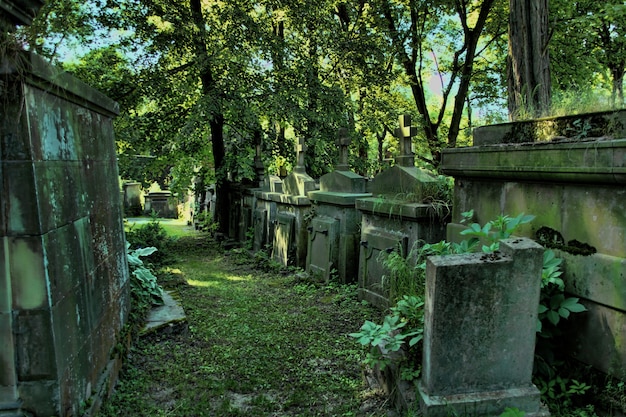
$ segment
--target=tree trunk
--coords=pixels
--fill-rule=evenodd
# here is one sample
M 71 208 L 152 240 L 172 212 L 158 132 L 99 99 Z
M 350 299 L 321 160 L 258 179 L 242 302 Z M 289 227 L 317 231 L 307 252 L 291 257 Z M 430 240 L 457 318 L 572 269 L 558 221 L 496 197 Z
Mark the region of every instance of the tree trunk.
M 624 103 L 623 85 L 624 79 L 624 65 L 618 65 L 618 66 L 611 68 L 612 80 L 612 95 L 611 99 L 613 108 L 621 108 Z
M 212 148 L 213 154 L 216 183 L 215 206 L 215 213 L 220 232 L 225 233 L 228 231 L 228 227 L 230 212 L 228 203 L 228 197 L 230 190 L 230 185 L 227 180 L 224 168 L 225 162 L 225 151 L 223 130 L 225 122 L 223 112 L 216 110 L 212 110 L 209 114 L 209 125 L 211 133 Z M 201 4 L 201 0 L 190 0 L 190 8 L 192 17 L 199 36 L 195 37 L 196 49 L 196 58 L 197 62 L 200 67 L 200 79 L 202 86 L 203 95 L 206 97 L 212 96 L 213 100 L 217 99 L 215 92 L 215 84 L 211 66 L 210 67 L 206 41 L 206 32 L 204 19 Z M 221 108 L 218 104 L 217 109 Z
M 473 71 L 473 67 L 477 48 L 483 29 L 487 21 L 488 16 L 494 3 L 494 0 L 485 0 L 482 3 L 478 18 L 473 29 L 470 29 L 467 24 L 467 20 L 463 21 L 466 52 L 466 56 L 460 72 L 460 78 L 458 90 L 454 102 L 452 118 L 451 119 L 447 146 L 452 148 L 456 146 L 461 121 L 465 103 L 468 96 Z M 462 9 L 462 5 L 458 3 L 457 10 L 460 18 L 464 19 L 465 14 Z
M 515 121 L 526 111 L 533 117 L 539 117 L 547 115 L 551 102 L 551 79 L 549 66 L 550 62 L 548 49 L 549 35 L 548 16 L 549 18 L 548 0 L 509 0 L 510 9 L 509 20 L 509 53 L 507 59 L 508 96 L 508 106 L 510 118 Z

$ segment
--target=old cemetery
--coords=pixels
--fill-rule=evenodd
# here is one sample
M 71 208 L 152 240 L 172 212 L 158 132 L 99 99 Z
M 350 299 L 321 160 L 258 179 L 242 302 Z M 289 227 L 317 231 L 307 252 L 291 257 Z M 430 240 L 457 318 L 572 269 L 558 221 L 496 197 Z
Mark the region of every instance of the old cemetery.
M 540 397 L 571 401 L 589 390 L 590 386 L 565 376 L 555 385 L 557 364 L 565 360 L 619 379 L 624 377 L 625 355 L 620 341 L 624 334 L 623 292 L 626 217 L 623 210 L 626 143 L 623 138 L 624 113 L 618 111 L 477 128 L 473 147 L 444 150 L 441 171 L 454 178 L 454 192 L 449 194 L 445 177 L 438 177 L 416 167 L 411 149 L 411 125 L 409 116 L 401 116 L 396 134 L 402 145 L 394 165 L 369 180 L 350 171 L 345 158 L 348 142 L 344 129 L 338 133 L 338 161 L 334 171 L 315 181 L 298 166 L 284 178 L 267 174 L 259 187 L 251 187 L 239 204 L 239 230 L 251 230 L 245 238 L 254 252 L 264 252 L 277 263 L 303 268 L 313 281 L 358 283 L 359 297 L 389 313 L 382 324 L 367 322 L 353 336 L 370 350 L 366 362 L 380 371 L 379 377 L 398 405 L 419 410 L 425 415 L 473 414 L 494 416 L 514 409 L 529 415 L 547 415 Z M 580 139 L 571 133 L 582 121 L 593 133 Z
M 417 130 L 408 115 L 400 115 L 394 137 L 399 146 L 391 164 L 371 178 L 352 172 L 349 162 L 351 135 L 347 128 L 338 129 L 334 169 L 316 179 L 306 172 L 306 137 L 297 138 L 292 172 L 272 172 L 263 166 L 261 143 L 256 143 L 252 182 L 232 184 L 227 195 L 217 196 L 230 207 L 228 221 L 219 233 L 199 234 L 185 250 L 195 255 L 194 264 L 241 254 L 279 267 L 270 272 L 278 276 L 292 274 L 288 281 L 276 281 L 265 271 L 263 277 L 276 292 L 267 300 L 250 293 L 236 312 L 221 309 L 263 280 L 216 275 L 237 285 L 216 293 L 187 292 L 203 296 L 187 302 L 205 310 L 193 314 L 199 321 L 215 315 L 230 337 L 245 338 L 245 348 L 261 348 L 274 363 L 268 372 L 274 380 L 311 363 L 311 374 L 330 374 L 338 385 L 350 385 L 352 380 L 324 369 L 332 359 L 306 356 L 287 369 L 278 354 L 282 346 L 269 331 L 288 330 L 302 341 L 282 348 L 293 359 L 317 341 L 315 331 L 336 332 L 318 350 L 352 360 L 352 371 L 362 365 L 368 383 L 382 387 L 399 414 L 428 416 L 473 416 L 622 415 L 626 410 L 626 214 L 626 111 L 615 111 L 486 126 L 474 130 L 473 146 L 443 149 L 438 175 L 417 166 L 412 146 Z M 123 215 L 150 211 L 174 219 L 180 214 L 174 194 L 168 190 L 144 192 L 136 181 L 125 182 L 120 190 L 113 121 L 119 112 L 118 104 L 35 55 L 18 49 L 0 58 L 2 114 L 0 149 L 0 416 L 93 416 L 113 390 L 135 335 L 129 316 L 138 295 L 130 288 L 138 282 L 144 297 L 161 297 L 157 279 L 139 257 L 152 255 L 153 249 L 127 247 Z M 224 363 L 260 362 L 257 356 L 237 357 L 222 346 L 220 359 L 202 351 L 227 342 L 218 338 L 193 339 L 200 331 L 191 327 L 185 330 L 197 352 L 177 358 L 199 360 L 184 377 L 208 385 L 218 382 L 204 375 Z M 318 305 L 307 305 L 296 298 L 330 286 L 357 289 L 359 305 L 373 306 L 374 315 L 355 325 L 344 317 L 345 292 L 336 303 L 320 296 Z M 276 406 L 282 394 L 275 390 L 256 400 L 271 409 L 262 415 L 336 415 L 331 411 L 306 414 L 303 409 L 333 397 L 317 390 L 313 402 L 300 392 Z M 213 215 L 219 186 L 196 185 L 193 215 L 200 229 Z M 27 25 L 30 19 L 22 7 L 35 8 L 39 2 L 1 1 L 3 26 Z M 320 310 L 337 319 L 314 328 L 305 327 Z M 227 387 L 233 402 L 260 388 L 251 384 L 234 395 L 237 384 Z M 211 289 L 215 282 L 188 279 L 179 286 Z M 360 410 L 343 410 L 341 415 L 372 415 Z M 311 388 L 289 376 L 284 384 Z M 306 405 L 286 413 L 287 403 Z M 171 357 L 183 347 L 172 341 Z M 153 339 L 155 345 L 169 337 L 165 333 Z M 163 398 L 174 393 L 165 389 L 158 393 Z M 265 375 L 246 375 L 255 382 Z

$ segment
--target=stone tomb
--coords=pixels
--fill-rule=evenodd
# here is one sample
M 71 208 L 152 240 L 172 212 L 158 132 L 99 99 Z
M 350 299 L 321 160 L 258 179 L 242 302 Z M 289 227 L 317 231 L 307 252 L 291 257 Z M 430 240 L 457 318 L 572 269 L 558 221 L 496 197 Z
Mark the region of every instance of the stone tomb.
M 451 415 L 476 416 L 499 416 L 507 407 L 520 409 L 527 416 L 547 415 L 547 411 L 541 408 L 539 390 L 531 383 L 544 248 L 527 238 L 501 240 L 500 252 L 493 256 L 483 253 L 428 257 L 427 268 L 422 370 L 418 388 L 421 411 L 425 417 L 446 417 Z
M 81 403 L 96 407 L 114 384 L 121 362 L 119 350 L 114 346 L 127 343 L 122 332 L 130 310 L 129 274 L 127 265 L 112 120 L 118 112 L 117 104 L 66 73 L 52 67 L 36 54 L 19 54 L 18 65 L 1 56 L 4 83 L 0 91 L 4 103 L 0 129 L 0 415 L 62 416 L 93 414 L 93 410 L 82 408 Z
M 178 210 L 177 205 L 171 191 L 167 190 L 165 191 L 153 191 L 148 193 L 145 197 L 145 211 L 148 215 L 154 211 L 159 217 L 166 218 L 178 218 Z
M 254 236 L 253 249 L 256 252 L 263 249 L 268 245 L 272 245 L 274 240 L 274 227 L 276 222 L 277 210 L 277 201 L 280 201 L 280 196 L 282 193 L 282 181 L 277 175 L 270 175 L 265 177 L 261 190 L 255 191 L 256 203 L 253 213 Z
M 348 148 L 350 140 L 346 129 L 340 129 L 337 142 L 340 152 L 339 162 L 335 167 L 335 171 L 320 177 L 320 190 L 309 192 L 309 198 L 314 204 L 315 216 L 308 227 L 307 272 L 318 279 L 327 282 L 332 274 L 336 273 L 340 281 L 344 283 L 357 281 L 359 247 L 361 215 L 355 207 L 356 199 L 372 196 L 366 192 L 366 179 L 350 171 L 348 163 Z
M 400 140 L 402 154 L 396 158 L 396 165 L 378 175 L 372 180 L 369 190 L 374 197 L 356 199 L 356 207 L 362 213 L 361 232 L 361 243 L 358 274 L 359 280 L 359 297 L 385 309 L 389 303 L 388 283 L 383 278 L 386 274 L 380 263 L 380 253 L 398 250 L 406 256 L 414 244 L 421 242 L 434 243 L 445 239 L 445 211 L 439 212 L 430 204 L 421 203 L 422 196 L 434 189 L 437 185 L 437 180 L 427 172 L 414 166 L 414 156 L 411 150 L 411 139 L 417 130 L 410 126 L 410 117 L 406 115 L 400 117 L 400 128 L 395 131 Z
M 563 260 L 563 278 L 567 292 L 581 299 L 588 312 L 572 315 L 566 322 L 565 346 L 576 359 L 622 379 L 626 378 L 626 288 L 624 279 L 626 268 L 626 212 L 624 208 L 626 193 L 626 110 L 612 112 L 594 113 L 482 127 L 474 131 L 474 146 L 443 150 L 441 168 L 444 173 L 455 177 L 454 208 L 451 222 L 448 226 L 448 240 L 455 241 L 465 226 L 460 223 L 463 212 L 473 209 L 478 223 L 483 224 L 501 214 L 516 215 L 522 212 L 536 216 L 533 222 L 519 229 L 516 234 L 539 240 L 546 230 L 552 237 L 548 243 Z
M 303 138 L 298 140 L 297 153 L 297 164 L 292 173 L 285 178 L 282 185 L 284 193 L 271 195 L 277 205 L 277 216 L 275 225 L 272 256 L 275 261 L 283 265 L 293 265 L 298 267 L 305 268 L 306 261 L 307 241 L 308 233 L 306 228 L 307 218 L 311 210 L 311 203 L 307 195 L 309 191 L 315 191 L 317 187 L 315 181 L 305 172 L 304 161 L 305 144 Z

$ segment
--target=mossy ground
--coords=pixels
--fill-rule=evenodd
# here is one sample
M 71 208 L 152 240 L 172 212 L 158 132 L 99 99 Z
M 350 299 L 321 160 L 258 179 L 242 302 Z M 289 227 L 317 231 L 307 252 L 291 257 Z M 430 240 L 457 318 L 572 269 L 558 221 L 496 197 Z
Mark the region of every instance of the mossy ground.
M 358 330 L 365 319 L 378 319 L 381 314 L 356 301 L 356 286 L 315 285 L 290 272 L 273 269 L 259 270 L 248 253 L 241 250 L 225 252 L 205 236 L 182 236 L 178 240 L 174 250 L 177 261 L 162 271 L 160 278 L 164 287 L 176 287 L 187 316 L 187 327 L 140 337 L 132 347 L 114 394 L 103 406 L 99 416 L 374 416 L 393 415 L 383 394 L 364 385 L 361 366 L 364 352 L 347 334 Z

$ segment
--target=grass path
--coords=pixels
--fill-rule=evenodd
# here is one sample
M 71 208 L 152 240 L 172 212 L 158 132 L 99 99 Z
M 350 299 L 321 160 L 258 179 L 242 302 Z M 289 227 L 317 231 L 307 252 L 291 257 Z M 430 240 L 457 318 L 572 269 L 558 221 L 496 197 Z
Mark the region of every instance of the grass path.
M 368 390 L 363 383 L 361 364 L 363 351 L 347 334 L 358 330 L 365 319 L 377 318 L 377 313 L 356 301 L 356 287 L 335 285 L 320 287 L 299 279 L 298 275 L 261 270 L 244 251 L 223 252 L 215 245 L 193 237 L 180 237 L 177 246 L 177 261 L 163 278 L 163 286 L 176 287 L 187 316 L 188 328 L 144 336 L 134 344 L 114 395 L 103 407 L 99 415 L 104 417 L 140 416 L 393 416 L 380 392 Z

